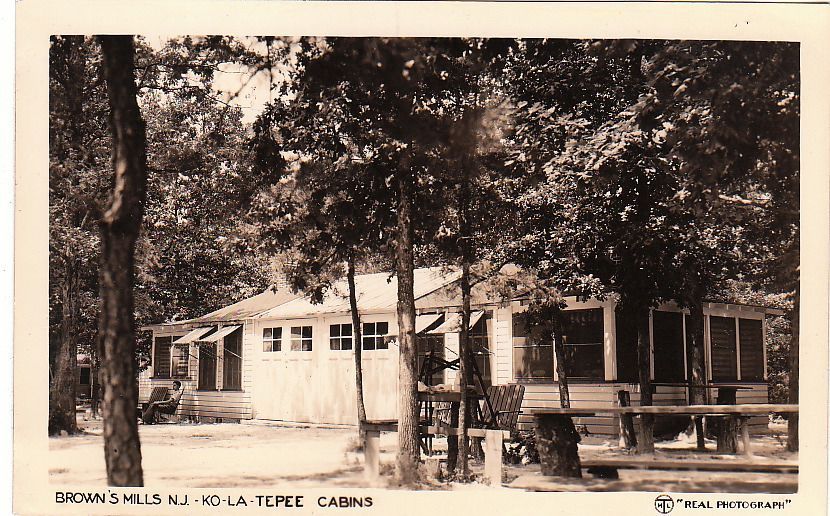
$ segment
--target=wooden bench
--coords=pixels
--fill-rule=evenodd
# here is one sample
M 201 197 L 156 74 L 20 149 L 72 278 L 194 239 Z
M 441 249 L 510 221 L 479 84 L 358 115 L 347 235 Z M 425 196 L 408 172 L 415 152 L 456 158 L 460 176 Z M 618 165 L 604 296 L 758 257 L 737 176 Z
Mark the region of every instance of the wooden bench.
M 485 445 L 485 478 L 493 485 L 500 485 L 502 477 L 502 457 L 503 439 L 510 436 L 510 431 L 476 428 L 468 428 L 469 437 L 479 437 L 484 439 Z M 366 441 L 364 445 L 364 471 L 367 478 L 370 482 L 375 482 L 379 477 L 379 440 L 381 432 L 397 432 L 398 425 L 396 420 L 372 420 L 363 424 L 362 428 L 366 436 Z M 431 435 L 437 434 L 448 435 L 459 435 L 458 428 L 440 425 L 420 425 L 419 430 L 420 434 Z
M 773 463 L 719 460 L 710 460 L 706 461 L 696 460 L 648 460 L 610 457 L 584 460 L 580 466 L 596 476 L 607 478 L 618 478 L 617 469 L 705 471 L 732 472 L 775 473 L 798 473 L 798 467 L 796 462 L 779 462 Z

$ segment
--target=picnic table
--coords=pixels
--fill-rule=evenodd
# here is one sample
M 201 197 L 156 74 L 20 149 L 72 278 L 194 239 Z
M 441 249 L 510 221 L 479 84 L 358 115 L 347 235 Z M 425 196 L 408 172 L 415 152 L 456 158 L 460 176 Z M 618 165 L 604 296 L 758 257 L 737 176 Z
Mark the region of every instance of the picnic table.
M 586 417 L 601 414 L 640 416 L 647 414 L 654 415 L 690 415 L 713 416 L 738 419 L 741 423 L 744 455 L 751 457 L 749 432 L 746 420 L 752 416 L 773 413 L 798 413 L 798 406 L 793 404 L 764 404 L 730 405 L 720 404 L 714 405 L 661 406 L 612 407 L 591 409 L 573 408 L 562 408 L 540 409 L 532 411 L 536 423 L 537 443 L 541 461 L 543 475 L 554 475 L 568 477 L 581 477 L 581 467 L 577 450 L 579 436 L 573 424 L 572 417 Z

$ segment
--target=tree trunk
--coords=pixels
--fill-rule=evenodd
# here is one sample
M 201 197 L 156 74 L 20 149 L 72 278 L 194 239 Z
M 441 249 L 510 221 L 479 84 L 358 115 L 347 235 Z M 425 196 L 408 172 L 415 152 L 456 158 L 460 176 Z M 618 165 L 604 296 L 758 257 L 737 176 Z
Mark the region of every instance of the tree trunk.
M 706 382 L 706 372 L 704 345 L 704 317 L 702 296 L 695 294 L 689 306 L 690 314 L 689 320 L 690 328 L 688 332 L 689 340 L 688 345 L 690 346 L 688 356 L 690 363 L 690 398 L 689 403 L 695 405 L 701 405 L 706 404 L 706 392 L 705 388 Z M 705 450 L 705 433 L 703 427 L 703 420 L 702 416 L 695 416 L 694 423 L 698 450 Z
M 556 368 L 560 398 L 560 406 L 563 408 L 570 408 L 570 404 L 568 380 L 565 364 L 566 360 L 565 358 L 564 343 L 562 337 L 563 331 L 561 310 L 557 308 L 552 312 L 553 338 L 554 350 L 556 362 Z
M 91 383 L 90 390 L 91 415 L 93 419 L 98 417 L 101 398 L 100 361 L 96 355 L 91 359 L 92 367 L 91 365 L 90 379 Z
M 349 289 L 349 297 L 353 330 L 353 344 L 355 368 L 356 401 L 361 445 L 365 447 L 365 433 L 363 426 L 367 419 L 364 400 L 362 366 L 362 340 L 361 323 L 357 303 L 357 295 L 355 281 L 355 270 L 353 257 L 350 255 L 348 259 L 348 264 L 347 277 Z
M 412 198 L 413 180 L 408 162 L 404 157 L 399 174 L 399 194 L 397 220 L 396 263 L 398 282 L 398 293 L 397 310 L 399 345 L 399 381 L 398 390 L 399 400 L 398 407 L 399 413 L 398 436 L 399 446 L 396 463 L 396 473 L 398 481 L 405 485 L 414 484 L 418 477 L 419 448 L 418 444 L 417 359 L 415 336 L 414 261 L 412 215 Z
M 634 311 L 637 315 L 637 348 L 639 381 L 641 393 L 640 406 L 652 406 L 652 395 L 650 375 L 651 356 L 649 334 L 649 309 L 645 307 Z M 653 436 L 654 420 L 653 415 L 643 414 L 640 418 L 641 435 L 637 436 L 638 453 L 654 453 L 654 440 Z
M 471 303 L 470 295 L 471 291 L 470 278 L 470 264 L 465 258 L 462 264 L 462 273 L 460 283 L 462 295 L 462 303 L 461 326 L 459 334 L 459 371 L 461 395 L 459 407 L 459 434 L 458 438 L 460 466 L 460 481 L 465 482 L 469 477 L 469 465 L 468 461 L 469 451 L 469 444 L 468 431 L 470 420 L 471 406 L 467 397 L 467 388 L 471 383 L 471 357 L 469 341 L 469 330 Z
M 48 435 L 57 435 L 62 431 L 72 434 L 77 432 L 76 410 L 77 338 L 80 313 L 80 260 L 75 256 L 70 243 L 65 241 L 62 260 L 63 270 L 60 288 L 62 308 L 58 349 L 54 358 L 52 382 L 50 386 L 50 399 L 48 421 Z M 83 155 L 84 151 L 82 127 L 84 99 L 83 95 L 85 62 L 83 51 L 84 40 L 83 36 L 74 35 L 64 37 L 67 50 L 65 55 L 67 75 L 63 84 L 65 92 L 65 103 L 71 114 L 68 125 L 70 145 L 77 158 Z
M 62 308 L 60 334 L 51 390 L 48 423 L 48 435 L 56 435 L 65 432 L 69 434 L 77 434 L 76 409 L 77 340 L 77 323 L 79 316 L 79 261 L 65 255 L 63 262 L 64 268 L 61 288 Z
M 798 404 L 799 400 L 799 353 L 800 307 L 800 286 L 796 285 L 795 295 L 791 326 L 791 338 L 789 354 L 789 365 L 790 369 L 789 380 L 789 403 L 794 404 Z M 794 452 L 799 450 L 799 441 L 798 430 L 799 424 L 798 413 L 790 415 L 788 421 L 788 431 L 787 450 Z
M 103 407 L 105 456 L 108 486 L 144 486 L 136 412 L 138 393 L 136 376 L 134 302 L 133 296 L 135 243 L 140 229 L 146 195 L 146 144 L 145 127 L 137 103 L 134 76 L 134 52 L 132 36 L 101 36 L 101 41 L 111 114 L 110 118 L 113 141 L 112 159 L 115 177 L 110 206 L 100 221 L 101 239 L 101 264 L 100 283 L 101 309 L 99 325 L 99 338 L 101 342 L 104 389 Z

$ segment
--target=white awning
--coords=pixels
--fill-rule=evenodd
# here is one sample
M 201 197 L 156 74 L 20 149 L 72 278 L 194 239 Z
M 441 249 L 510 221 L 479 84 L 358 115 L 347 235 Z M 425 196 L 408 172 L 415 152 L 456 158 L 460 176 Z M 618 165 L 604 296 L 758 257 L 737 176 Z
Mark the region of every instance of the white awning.
M 461 328 L 461 323 L 462 313 L 453 313 L 448 315 L 445 321 L 440 325 L 434 329 L 427 332 L 429 334 L 441 334 L 459 332 Z M 470 314 L 469 328 L 472 328 L 478 321 L 484 313 L 483 311 L 475 311 Z
M 204 342 L 217 342 L 241 327 L 241 325 L 234 325 L 232 326 L 227 326 L 222 328 L 218 331 L 206 337 L 197 340 Z
M 192 330 L 184 336 L 174 341 L 173 340 L 173 344 L 189 344 L 197 340 L 206 333 L 212 330 L 214 327 L 200 327 Z
M 416 316 L 415 327 L 415 331 L 417 335 L 432 325 L 439 319 L 444 316 L 441 312 L 437 314 L 425 314 Z

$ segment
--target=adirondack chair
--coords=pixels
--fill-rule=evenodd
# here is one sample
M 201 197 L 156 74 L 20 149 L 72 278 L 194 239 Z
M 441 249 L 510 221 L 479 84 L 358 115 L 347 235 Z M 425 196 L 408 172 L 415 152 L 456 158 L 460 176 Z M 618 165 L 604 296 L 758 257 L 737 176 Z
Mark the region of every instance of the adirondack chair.
M 515 431 L 517 424 L 525 389 L 524 385 L 514 384 L 498 385 L 488 387 L 486 400 L 490 403 L 485 402 L 481 404 L 482 418 L 481 424 L 484 428 L 504 430 L 510 431 L 511 433 Z
M 184 386 L 181 387 L 182 393 L 182 397 L 175 404 L 173 408 L 168 411 L 158 411 L 156 414 L 156 423 L 173 422 L 179 422 L 178 410 L 181 402 L 181 400 L 184 396 Z
M 164 400 L 168 394 L 169 390 L 168 387 L 162 386 L 155 386 L 152 391 L 150 395 L 148 401 L 140 404 L 137 408 L 137 414 L 140 419 L 143 413 L 146 409 L 151 403 Z

